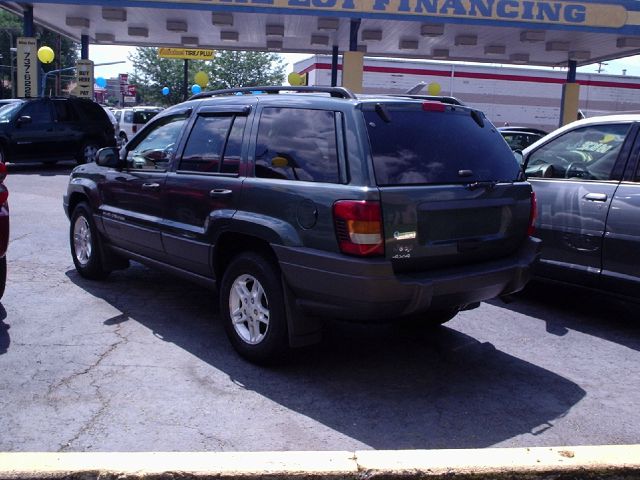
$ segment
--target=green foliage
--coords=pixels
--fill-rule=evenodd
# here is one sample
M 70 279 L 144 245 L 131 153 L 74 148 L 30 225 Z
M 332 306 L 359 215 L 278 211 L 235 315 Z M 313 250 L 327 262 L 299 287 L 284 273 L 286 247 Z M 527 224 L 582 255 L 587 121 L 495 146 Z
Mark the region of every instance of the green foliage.
M 74 66 L 79 56 L 79 45 L 72 41 L 42 27 L 36 26 L 36 34 L 39 46 L 47 45 L 53 49 L 56 55 L 55 60 L 50 64 L 43 64 L 42 66 L 45 72 Z M 0 61 L 2 68 L 0 74 L 0 78 L 10 80 L 11 63 L 13 56 L 9 49 L 16 46 L 16 38 L 22 36 L 23 28 L 23 22 L 21 18 L 11 12 L 0 10 L 0 53 L 3 57 Z M 55 88 L 55 77 L 51 75 L 45 90 L 47 93 L 51 91 Z M 0 92 L 4 98 L 11 96 L 10 91 L 6 92 Z M 73 73 L 68 71 L 67 77 Z
M 204 90 L 247 86 L 270 85 L 281 85 L 284 80 L 285 63 L 278 54 L 259 52 L 227 51 L 217 51 L 212 61 L 189 61 L 188 68 L 187 96 L 191 96 L 191 86 L 195 83 L 194 76 L 199 71 L 205 71 L 209 77 L 209 84 Z M 145 104 L 172 105 L 183 101 L 184 61 L 177 59 L 160 59 L 156 48 L 140 47 L 129 58 L 134 68 L 134 74 L 130 75 L 129 83 L 137 85 L 139 100 Z M 161 92 L 164 86 L 170 87 L 170 94 L 164 97 Z

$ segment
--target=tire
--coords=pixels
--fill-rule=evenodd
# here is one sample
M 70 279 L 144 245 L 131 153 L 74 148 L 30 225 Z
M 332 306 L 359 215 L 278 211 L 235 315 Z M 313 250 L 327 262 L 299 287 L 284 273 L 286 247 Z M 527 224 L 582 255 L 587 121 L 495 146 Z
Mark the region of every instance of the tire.
M 1 258 L 0 259 L 0 299 L 2 298 L 5 290 L 6 285 L 7 273 L 7 263 L 6 256 L 5 256 Z
M 243 357 L 253 363 L 262 364 L 273 363 L 281 359 L 288 349 L 287 319 L 279 268 L 274 263 L 258 253 L 246 252 L 237 256 L 232 260 L 224 273 L 220 290 L 220 313 L 226 333 L 235 350 Z
M 85 141 L 82 145 L 76 157 L 77 164 L 79 165 L 89 163 L 95 161 L 95 156 L 99 148 L 95 142 L 91 141 Z
M 79 274 L 86 278 L 94 280 L 100 280 L 106 278 L 110 272 L 105 269 L 101 253 L 100 237 L 91 213 L 91 209 L 87 203 L 81 202 L 75 208 L 71 217 L 70 234 L 70 245 L 72 257 L 75 267 Z
M 441 325 L 453 319 L 459 312 L 459 308 L 449 308 L 451 309 L 431 310 L 417 315 L 413 315 L 399 319 L 399 322 L 402 327 L 414 329 L 417 328 L 433 328 Z

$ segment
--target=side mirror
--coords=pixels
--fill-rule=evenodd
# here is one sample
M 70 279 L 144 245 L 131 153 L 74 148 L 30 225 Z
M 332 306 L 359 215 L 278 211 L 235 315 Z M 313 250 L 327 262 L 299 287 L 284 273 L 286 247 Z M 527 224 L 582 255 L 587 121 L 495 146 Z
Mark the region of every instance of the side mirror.
M 107 147 L 99 150 L 96 155 L 96 164 L 100 166 L 112 168 L 121 168 L 124 166 L 124 162 L 120 158 L 119 149 L 112 147 Z
M 32 123 L 32 118 L 29 116 L 22 116 L 18 118 L 16 122 L 18 126 Z

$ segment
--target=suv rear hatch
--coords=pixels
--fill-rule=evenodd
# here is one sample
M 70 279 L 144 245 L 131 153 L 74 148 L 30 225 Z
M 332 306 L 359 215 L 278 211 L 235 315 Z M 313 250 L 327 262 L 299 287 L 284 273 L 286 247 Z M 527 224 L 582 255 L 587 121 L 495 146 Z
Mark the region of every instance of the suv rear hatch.
M 362 108 L 368 132 L 375 175 L 380 192 L 385 242 L 385 254 L 398 272 L 409 272 L 478 262 L 508 256 L 520 247 L 527 236 L 531 210 L 531 187 L 523 179 L 522 172 L 510 149 L 494 126 L 479 112 L 466 107 L 432 102 L 363 103 Z

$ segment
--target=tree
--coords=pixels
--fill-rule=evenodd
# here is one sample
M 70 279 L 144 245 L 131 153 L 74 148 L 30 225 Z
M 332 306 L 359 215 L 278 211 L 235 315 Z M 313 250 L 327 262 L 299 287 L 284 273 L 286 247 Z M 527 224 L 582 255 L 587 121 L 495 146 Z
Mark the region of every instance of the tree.
M 188 84 L 190 96 L 190 87 L 194 82 L 194 76 L 199 71 L 204 71 L 209 77 L 209 85 L 204 89 L 214 89 L 264 85 L 281 85 L 284 80 L 284 71 L 285 67 L 283 59 L 277 54 L 261 52 L 227 51 L 217 51 L 211 61 L 189 61 L 188 74 Z M 141 102 L 168 105 L 179 103 L 183 98 L 183 60 L 165 59 L 159 58 L 157 48 L 139 47 L 129 58 L 134 68 L 134 72 L 129 82 L 136 85 Z M 163 97 L 161 89 L 166 86 L 170 89 L 169 95 Z
M 36 26 L 35 33 L 39 46 L 47 45 L 53 49 L 56 56 L 54 62 L 42 65 L 44 71 L 46 72 L 57 69 L 75 66 L 77 60 L 79 56 L 79 45 L 75 42 L 42 27 Z M 0 10 L 0 53 L 3 56 L 1 62 L 3 67 L 0 76 L 2 80 L 10 78 L 11 64 L 14 58 L 9 48 L 16 47 L 16 37 L 23 36 L 23 20 L 18 16 L 8 11 Z M 51 77 L 48 81 L 45 91 L 51 91 L 55 89 L 55 77 Z

